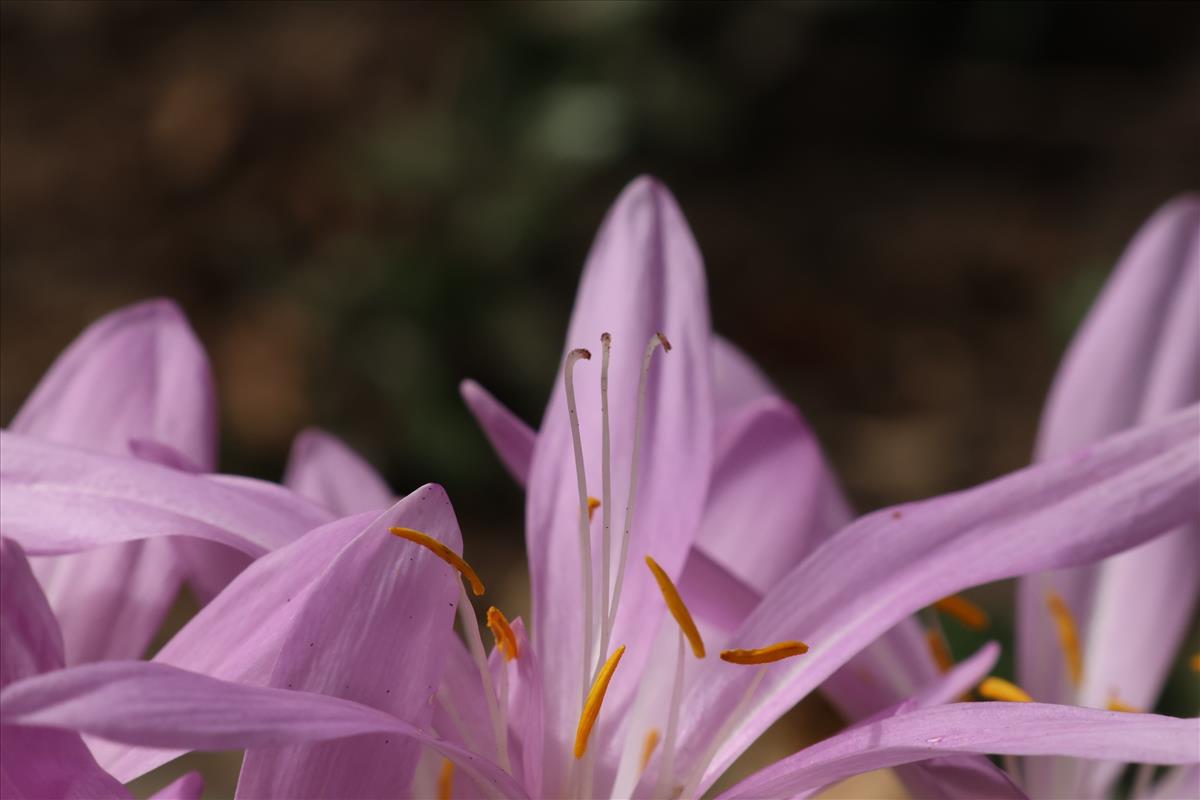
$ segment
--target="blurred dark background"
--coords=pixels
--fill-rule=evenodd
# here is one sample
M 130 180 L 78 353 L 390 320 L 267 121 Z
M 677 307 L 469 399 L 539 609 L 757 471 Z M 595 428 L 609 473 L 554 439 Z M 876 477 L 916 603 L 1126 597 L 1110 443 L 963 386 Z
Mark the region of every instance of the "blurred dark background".
M 221 390 L 223 469 L 277 478 L 295 431 L 316 424 L 343 436 L 383 470 L 399 492 L 431 480 L 447 485 L 465 526 L 469 552 L 520 563 L 522 502 L 457 399 L 457 381 L 474 376 L 535 424 L 550 387 L 579 270 L 603 211 L 630 177 L 651 171 L 674 189 L 706 257 L 716 327 L 750 352 L 814 423 L 857 506 L 865 509 L 970 485 L 1027 463 L 1042 398 L 1069 335 L 1133 231 L 1166 198 L 1200 184 L 1200 6 L 1183 3 L 739 3 L 3 3 L 0 7 L 0 364 L 0 419 L 8 421 L 51 359 L 91 320 L 117 306 L 156 294 L 184 305 L 211 354 Z

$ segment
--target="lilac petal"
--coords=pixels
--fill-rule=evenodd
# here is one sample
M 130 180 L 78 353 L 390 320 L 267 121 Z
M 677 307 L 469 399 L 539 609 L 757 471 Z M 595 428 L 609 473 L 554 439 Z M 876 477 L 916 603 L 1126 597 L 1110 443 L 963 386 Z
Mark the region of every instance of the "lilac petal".
M 1064 458 L 1025 469 L 971 490 L 877 512 L 861 519 L 839 532 L 771 590 L 733 639 L 733 646 L 749 646 L 796 637 L 811 644 L 809 654 L 771 667 L 746 720 L 729 739 L 706 774 L 706 782 L 714 778 L 772 722 L 885 629 L 922 606 L 967 587 L 1033 571 L 1088 563 L 1144 541 L 1200 513 L 1200 461 L 1194 445 L 1200 430 L 1200 406 L 1164 421 L 1124 434 Z M 685 758 L 693 758 L 704 746 L 704 732 L 730 713 L 749 680 L 748 671 L 713 662 L 702 664 L 685 703 Z
M 310 532 L 292 544 L 257 559 L 220 594 L 185 625 L 155 656 L 155 661 L 237 683 L 267 685 L 278 656 L 302 608 L 310 602 L 324 572 L 378 515 L 368 512 L 336 521 Z M 180 755 L 179 751 L 145 749 L 98 741 L 94 747 L 99 762 L 120 780 L 129 781 Z
M 1150 793 L 1151 800 L 1193 800 L 1200 795 L 1200 765 L 1193 765 L 1170 768 L 1156 783 Z
M 149 800 L 198 800 L 202 797 L 204 786 L 203 776 L 198 772 L 193 771 L 186 773 L 151 796 Z
M 761 595 L 698 547 L 692 547 L 677 585 L 689 608 L 696 618 L 726 633 L 736 630 L 761 600 Z
M 745 404 L 769 396 L 778 396 L 779 393 L 755 363 L 736 346 L 723 337 L 715 334 L 711 338 L 712 372 L 715 405 L 719 415 L 734 411 Z
M 65 800 L 127 800 L 131 795 L 121 784 L 99 768 L 79 734 L 69 731 L 2 725 L 0 729 L 0 796 L 7 800 L 57 798 Z
M 124 454 L 130 439 L 148 439 L 171 446 L 208 472 L 215 467 L 216 437 L 216 409 L 215 394 L 208 359 L 180 309 L 168 300 L 153 300 L 115 311 L 92 324 L 55 362 L 12 421 L 11 431 L 115 454 Z
M 460 382 L 460 393 L 464 401 L 507 470 L 516 482 L 523 487 L 527 485 L 537 433 L 479 384 L 470 379 Z
M 720 419 L 717 431 L 715 466 L 711 480 L 711 488 L 698 537 L 699 547 L 757 591 L 766 591 L 810 550 L 853 518 L 814 436 L 797 410 L 782 398 L 767 396 L 748 402 Z
M 648 384 L 636 510 L 620 609 L 610 647 L 628 645 L 621 672 L 638 675 L 664 608 L 658 590 L 642 559 L 650 553 L 672 577 L 680 574 L 702 513 L 711 458 L 713 414 L 706 291 L 701 259 L 684 218 L 667 190 L 650 178 L 638 178 L 620 195 L 600 230 L 584 270 L 564 349 L 590 347 L 595 357 L 575 370 L 584 456 L 591 494 L 599 496 L 601 477 L 601 435 L 599 389 L 601 333 L 612 333 L 609 397 L 612 435 L 614 551 L 618 549 L 631 460 L 642 355 L 652 335 L 661 330 L 672 342 L 672 352 L 655 356 Z M 547 728 L 558 749 L 564 752 L 578 721 L 583 642 L 580 556 L 576 533 L 580 513 L 570 429 L 560 370 L 535 445 L 529 483 L 526 525 L 534 603 L 534 641 L 546 678 Z M 610 687 L 606 704 L 624 705 L 637 683 L 617 678 Z
M 4 724 L 74 729 L 96 736 L 132 744 L 184 749 L 217 750 L 271 748 L 371 734 L 411 739 L 440 752 L 501 796 L 518 798 L 526 795 L 500 767 L 382 711 L 345 699 L 301 691 L 250 686 L 226 682 L 160 664 L 141 662 L 100 662 L 41 675 L 13 684 L 0 692 L 0 719 Z
M 99 767 L 77 733 L 19 728 L 5 725 L 0 730 L 0 798 L 124 798 L 129 796 L 122 786 Z M 6 538 L 0 540 L 0 687 L 62 667 L 64 662 L 64 646 L 56 619 L 19 545 Z
M 136 459 L 114 457 L 0 431 L 0 485 L 3 491 L 0 520 L 5 535 L 17 540 L 32 553 L 48 554 L 65 552 L 129 540 L 174 535 L 196 536 L 219 542 L 256 556 L 281 546 L 329 520 L 330 514 L 277 485 L 244 478 L 190 475 Z
M 283 483 L 298 494 L 311 500 L 341 516 L 386 508 L 394 502 L 394 495 L 377 471 L 343 441 L 319 429 L 309 428 L 298 434 L 293 443 Z
M 269 685 L 345 698 L 379 709 L 424 729 L 432 722 L 434 692 L 441 679 L 446 642 L 453 637 L 452 627 L 461 576 L 425 547 L 393 537 L 387 530 L 395 525 L 416 529 L 461 553 L 461 534 L 449 500 L 442 488 L 431 484 L 401 500 L 362 531 L 329 565 L 290 627 L 290 633 L 279 652 Z M 410 783 L 419 753 L 419 743 L 378 737 L 248 752 L 243 766 L 237 794 L 246 797 L 309 796 L 380 797 Z
M 1129 714 L 1038 703 L 970 703 L 932 707 L 894 716 L 850 729 L 764 769 L 721 795 L 722 799 L 805 795 L 844 778 L 868 771 L 956 753 L 989 753 L 1023 755 L 1060 755 L 1092 759 L 1113 759 L 1149 763 L 1181 764 L 1196 763 L 1200 749 L 1200 721 L 1145 714 Z
M 57 621 L 40 587 L 20 546 L 10 539 L 2 538 L 0 542 L 0 661 L 0 688 L 25 677 L 60 668 L 64 665 L 64 645 Z
M 521 743 L 523 784 L 532 798 L 541 796 L 545 725 L 544 718 L 544 701 L 540 666 L 522 620 L 516 617 L 511 624 L 520 655 L 515 663 L 514 680 L 510 682 L 510 699 L 509 714 Z
M 148 540 L 132 548 L 120 542 L 84 552 L 33 559 L 33 568 L 60 621 L 66 648 L 67 663 L 73 665 L 97 660 L 136 659 L 143 656 L 163 621 L 180 588 L 181 578 L 176 551 L 170 540 Z

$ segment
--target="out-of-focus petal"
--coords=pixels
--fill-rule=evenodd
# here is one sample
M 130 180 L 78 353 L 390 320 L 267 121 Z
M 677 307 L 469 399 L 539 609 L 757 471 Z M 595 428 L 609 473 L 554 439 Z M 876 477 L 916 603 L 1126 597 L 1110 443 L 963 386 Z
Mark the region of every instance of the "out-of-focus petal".
M 721 795 L 723 800 L 773 796 L 805 796 L 831 783 L 856 774 L 954 753 L 989 753 L 1023 755 L 1060 755 L 1084 758 L 1171 764 L 1194 764 L 1200 752 L 1200 725 L 1197 720 L 1142 714 L 1128 714 L 1067 706 L 1031 703 L 968 703 L 933 707 L 889 717 L 848 730 L 770 766 Z
M 700 256 L 684 218 L 667 190 L 650 178 L 638 178 L 620 195 L 598 234 L 582 277 L 564 349 L 589 348 L 594 356 L 574 369 L 589 493 L 601 496 L 600 336 L 607 331 L 613 336 L 608 395 L 612 435 L 613 574 L 614 580 L 632 454 L 639 378 L 643 353 L 652 336 L 661 330 L 674 346 L 669 354 L 658 353 L 650 369 L 642 441 L 637 502 L 620 609 L 610 646 L 628 645 L 621 672 L 610 686 L 606 704 L 616 708 L 629 700 L 637 684 L 621 676 L 639 674 L 664 609 L 654 577 L 639 565 L 651 554 L 669 575 L 678 578 L 693 540 L 706 496 L 712 454 L 713 426 L 709 322 L 704 274 Z M 546 680 L 547 730 L 558 751 L 565 753 L 578 720 L 584 631 L 578 525 L 580 510 L 571 433 L 560 368 L 536 442 L 529 480 L 526 527 L 534 602 L 534 642 Z M 592 536 L 594 550 L 600 537 L 599 512 Z
M 122 786 L 99 767 L 78 734 L 72 732 L 21 728 L 4 725 L 0 734 L 0 797 L 37 799 L 49 797 L 76 798 L 83 800 L 95 798 L 125 798 L 129 796 Z M 0 687 L 62 667 L 64 662 L 64 646 L 56 619 L 19 545 L 10 539 L 0 539 Z
M 64 645 L 57 621 L 39 585 L 21 548 L 15 541 L 3 537 L 0 541 L 0 661 L 0 687 L 26 677 L 61 668 L 64 664 Z
M 524 487 L 528 480 L 536 437 L 535 431 L 479 384 L 469 379 L 461 382 L 459 387 L 461 396 L 503 464 L 518 485 Z
M 735 345 L 720 335 L 713 335 L 711 339 L 712 367 L 715 407 L 719 415 L 735 410 L 747 403 L 769 396 L 777 396 L 778 392 L 756 364 Z
M 1194 764 L 1185 766 L 1169 768 L 1154 785 L 1149 795 L 1150 800 L 1192 800 L 1200 795 L 1200 766 Z M 1142 800 L 1140 797 L 1134 800 Z
M 816 544 L 847 523 L 853 517 L 810 429 L 793 405 L 778 397 L 769 395 L 748 402 L 718 420 L 716 455 L 710 490 L 698 539 L 699 547 L 760 593 L 766 591 Z
M 229 683 L 161 664 L 142 662 L 99 662 L 37 676 L 7 686 L 0 694 L 0 719 L 4 724 L 73 729 L 95 736 L 138 745 L 201 750 L 276 748 L 310 742 L 327 741 L 369 734 L 408 738 L 435 749 L 472 774 L 479 783 L 504 797 L 519 798 L 526 795 L 514 780 L 494 764 L 380 710 L 348 700 L 315 693 Z
M 115 454 L 127 453 L 130 439 L 145 439 L 165 443 L 183 454 L 207 472 L 215 468 L 216 428 L 215 394 L 208 359 L 180 309 L 168 300 L 153 300 L 115 311 L 92 324 L 61 354 L 11 422 L 10 430 L 36 437 Z
M 277 485 L 245 478 L 192 475 L 134 459 L 109 456 L 7 432 L 0 432 L 0 524 L 6 535 L 20 542 L 30 553 L 53 554 L 130 540 L 173 535 L 197 536 L 229 545 L 254 556 L 281 546 L 331 519 L 330 513 Z
M 177 555 L 171 541 L 163 539 L 141 542 L 145 546 L 127 547 L 125 543 L 111 544 L 84 552 L 33 559 L 33 568 L 61 623 L 68 665 L 98 660 L 142 658 L 180 589 L 181 579 Z
M 322 430 L 310 428 L 299 433 L 293 443 L 283 483 L 292 490 L 341 516 L 386 508 L 394 502 L 394 495 L 377 471 L 343 441 Z
M 202 797 L 204 786 L 203 776 L 198 772 L 193 771 L 186 773 L 151 796 L 149 800 L 198 800 Z
M 1200 432 L 1200 406 L 1049 463 L 1031 467 L 971 490 L 877 512 L 843 529 L 775 586 L 732 639 L 732 646 L 753 646 L 794 637 L 810 644 L 810 653 L 773 666 L 756 695 L 747 718 L 728 739 L 709 768 L 705 786 L 777 718 L 848 659 L 896 621 L 939 598 L 971 586 L 1033 571 L 1088 563 L 1140 543 L 1200 513 L 1200 460 L 1194 444 Z M 715 720 L 723 720 L 744 692 L 751 671 L 702 662 L 684 705 L 684 762 L 702 752 Z M 856 576 L 853 580 L 828 581 L 829 575 Z
M 415 528 L 459 553 L 462 547 L 460 530 L 448 497 L 440 486 L 428 485 L 401 500 L 363 530 L 329 565 L 293 621 L 268 682 L 271 686 L 346 698 L 383 711 L 426 729 L 433 717 L 433 696 L 441 679 L 446 643 L 450 638 L 461 576 L 428 549 L 389 535 L 390 526 Z M 419 742 L 380 735 L 358 739 L 247 752 L 237 793 L 248 798 L 307 796 L 380 797 L 410 783 L 419 753 Z

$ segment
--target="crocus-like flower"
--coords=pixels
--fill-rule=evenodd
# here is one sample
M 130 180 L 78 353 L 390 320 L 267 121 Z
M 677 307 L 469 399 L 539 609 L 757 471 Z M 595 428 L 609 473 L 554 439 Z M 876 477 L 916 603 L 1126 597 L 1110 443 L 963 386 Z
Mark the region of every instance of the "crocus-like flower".
M 1037 460 L 1056 457 L 1119 431 L 1154 420 L 1200 400 L 1200 198 L 1184 196 L 1161 209 L 1135 237 L 1069 349 L 1047 402 L 1037 443 Z M 1200 592 L 1200 529 L 1195 521 L 1143 546 L 1092 565 L 1023 577 L 1019 583 L 1017 629 L 1018 680 L 1023 688 L 1036 700 L 1124 710 L 1152 708 L 1183 640 Z M 1024 785 L 1033 797 L 1104 797 L 1120 775 L 1121 763 L 1085 763 L 1055 759 L 1028 759 L 1020 766 Z M 1148 791 L 1153 768 L 1142 767 L 1132 793 L 1136 796 Z M 1175 790 L 1195 797 L 1200 791 L 1195 770 L 1188 783 L 1180 781 Z
M 495 609 L 487 617 L 499 644 L 488 659 L 456 569 L 484 588 L 463 558 L 452 511 L 436 486 L 418 490 L 381 515 L 361 514 L 325 525 L 290 543 L 272 539 L 281 522 L 249 500 L 265 496 L 265 487 L 139 468 L 138 474 L 16 438 L 4 440 L 2 529 L 42 549 L 182 532 L 264 552 L 149 663 L 99 663 L 28 678 L 0 693 L 0 718 L 6 725 L 70 728 L 157 751 L 111 745 L 96 748 L 99 765 L 126 781 L 171 757 L 173 748 L 248 748 L 239 791 L 245 796 L 386 796 L 405 793 L 413 777 L 444 796 L 495 793 L 507 796 L 699 796 L 769 724 L 885 632 L 918 609 L 966 587 L 1033 571 L 1084 564 L 1147 540 L 1197 515 L 1199 408 L 965 492 L 877 512 L 841 529 L 781 576 L 760 599 L 710 557 L 688 566 L 711 493 L 714 417 L 708 324 L 702 268 L 683 219 L 665 189 L 643 179 L 629 188 L 611 213 L 586 268 L 567 343 L 596 347 L 597 359 L 573 349 L 531 452 L 509 451 L 510 462 L 528 458 L 528 526 L 536 636 Z M 988 647 L 894 708 L 766 770 L 731 790 L 731 796 L 797 795 L 865 770 L 960 753 L 1052 754 L 1194 764 L 1200 733 L 1195 721 L 1034 703 L 977 703 L 937 707 L 985 676 L 996 654 Z M 103 525 L 74 519 L 43 498 L 48 482 L 55 499 L 81 503 L 104 487 Z M 789 486 L 785 477 L 729 523 L 747 532 Z M 420 747 L 429 746 L 458 767 L 417 773 Z M 456 604 L 467 631 L 469 649 L 448 634 Z M 295 499 L 272 492 L 270 500 L 296 523 Z M 665 341 L 669 330 L 672 353 L 651 361 Z M 587 487 L 599 477 L 599 508 Z

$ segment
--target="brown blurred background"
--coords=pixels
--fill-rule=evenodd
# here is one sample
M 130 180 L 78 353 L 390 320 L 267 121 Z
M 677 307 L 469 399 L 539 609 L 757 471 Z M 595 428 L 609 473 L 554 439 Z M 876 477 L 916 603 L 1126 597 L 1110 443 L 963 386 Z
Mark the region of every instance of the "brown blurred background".
M 7 421 L 56 353 L 86 324 L 111 308 L 157 294 L 179 300 L 210 350 L 221 388 L 223 469 L 276 478 L 296 430 L 318 424 L 350 440 L 402 491 L 435 480 L 450 490 L 475 557 L 513 565 L 509 596 L 521 597 L 521 500 L 458 401 L 456 383 L 477 377 L 533 424 L 541 417 L 581 263 L 606 206 L 633 175 L 652 171 L 675 191 L 706 257 L 716 327 L 752 353 L 812 421 L 856 504 L 865 509 L 967 486 L 1027 463 L 1042 398 L 1066 340 L 1132 232 L 1163 200 L 1200 184 L 1200 6 L 1186 4 L 592 3 L 3 3 L 0 7 L 0 420 Z

